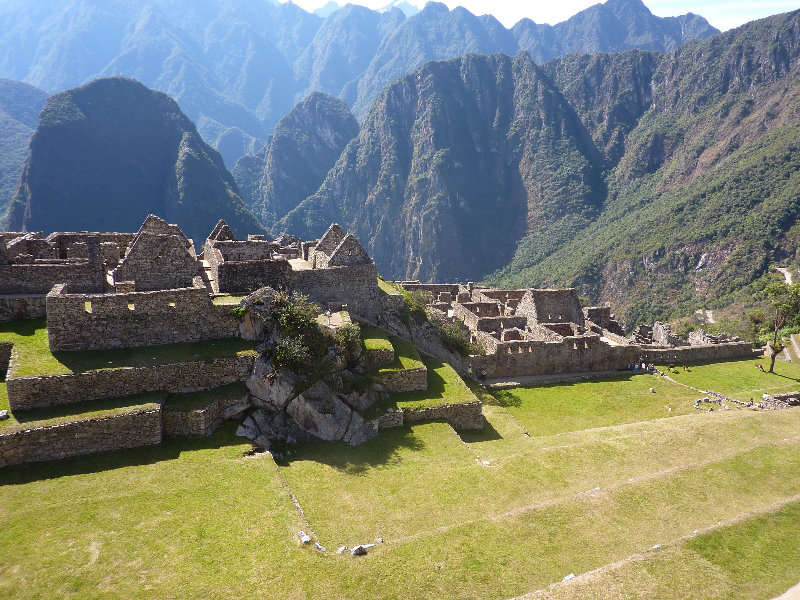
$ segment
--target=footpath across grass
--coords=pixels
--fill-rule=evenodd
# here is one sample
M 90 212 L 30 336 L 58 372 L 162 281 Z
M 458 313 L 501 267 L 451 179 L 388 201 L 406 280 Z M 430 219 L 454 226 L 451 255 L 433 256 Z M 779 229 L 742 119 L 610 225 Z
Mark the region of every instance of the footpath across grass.
M 759 364 L 765 369 L 769 368 L 769 358 L 756 358 L 713 363 L 688 365 L 688 371 L 683 370 L 682 365 L 676 365 L 677 371 L 668 374 L 677 381 L 702 390 L 711 390 L 725 394 L 742 401 L 748 401 L 751 397 L 756 402 L 760 401 L 763 393 L 771 394 L 794 391 L 800 391 L 800 365 L 777 360 L 775 364 L 774 373 L 764 372 L 757 368 L 755 364 Z
M 211 360 L 244 352 L 254 352 L 253 342 L 236 338 L 229 338 L 182 344 L 174 344 L 146 347 L 50 353 L 45 321 L 40 319 L 13 322 L 0 324 L 0 341 L 7 341 L 14 344 L 16 355 L 14 370 L 9 376 L 19 377 L 56 375 L 125 367 L 142 367 L 162 364 Z

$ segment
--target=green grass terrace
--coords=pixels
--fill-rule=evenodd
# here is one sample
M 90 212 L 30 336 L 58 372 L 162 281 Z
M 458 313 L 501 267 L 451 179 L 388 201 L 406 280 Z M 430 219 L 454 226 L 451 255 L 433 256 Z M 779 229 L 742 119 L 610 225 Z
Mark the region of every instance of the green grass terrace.
M 45 321 L 41 319 L 9 322 L 0 324 L 0 341 L 11 342 L 14 346 L 13 371 L 8 377 L 43 376 L 76 373 L 96 370 L 126 367 L 141 367 L 162 364 L 212 360 L 216 358 L 236 355 L 245 352 L 254 352 L 253 342 L 235 338 L 229 338 L 182 344 L 175 344 L 147 347 L 50 353 Z

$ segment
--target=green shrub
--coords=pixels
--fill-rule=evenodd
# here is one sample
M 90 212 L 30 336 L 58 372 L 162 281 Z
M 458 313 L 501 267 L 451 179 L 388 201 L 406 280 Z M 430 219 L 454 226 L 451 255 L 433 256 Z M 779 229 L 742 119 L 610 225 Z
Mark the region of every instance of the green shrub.
M 242 321 L 247 310 L 245 307 L 238 306 L 240 307 L 235 307 L 232 311 L 234 316 L 237 320 Z
M 340 327 L 335 334 L 335 340 L 344 350 L 348 363 L 351 364 L 357 360 L 360 354 L 362 344 L 361 335 L 361 331 L 359 325 L 354 323 L 350 323 Z
M 426 291 L 408 291 L 403 289 L 402 292 L 404 299 L 404 304 L 401 310 L 401 315 L 406 324 L 410 326 L 412 322 L 421 323 L 425 322 L 428 318 L 426 307 L 432 300 L 432 295 Z
M 275 347 L 273 361 L 276 367 L 297 372 L 307 366 L 311 361 L 311 355 L 307 346 L 299 339 L 295 337 L 289 337 L 280 340 Z

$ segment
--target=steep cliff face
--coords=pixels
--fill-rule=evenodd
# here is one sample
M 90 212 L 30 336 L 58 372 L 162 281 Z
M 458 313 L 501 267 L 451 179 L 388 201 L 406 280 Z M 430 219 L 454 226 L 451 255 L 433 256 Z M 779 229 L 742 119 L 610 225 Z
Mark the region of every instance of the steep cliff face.
M 28 151 L 30 140 L 35 130 L 39 114 L 47 97 L 46 93 L 30 85 L 20 82 L 0 79 L 0 225 L 4 220 L 5 214 L 16 188 Z
M 635 128 L 643 114 L 651 107 L 653 102 L 652 79 L 663 58 L 663 54 L 634 50 L 612 54 L 573 54 L 563 58 L 555 59 L 543 65 L 543 69 L 551 78 L 577 113 L 611 166 L 615 165 L 625 153 L 625 143 L 631 131 Z
M 273 233 L 289 231 L 310 237 L 319 236 L 333 219 L 358 235 L 387 277 L 450 280 L 462 280 L 490 272 L 509 260 L 519 238 L 546 225 L 590 219 L 599 209 L 603 190 L 595 145 L 573 110 L 544 73 L 526 54 L 517 57 L 468 55 L 448 62 L 430 63 L 388 87 L 377 100 L 355 140 L 349 144 L 319 190 L 273 227 Z
M 270 226 L 297 206 L 304 199 L 316 191 L 341 154 L 347 143 L 358 134 L 358 124 L 344 102 L 330 95 L 315 92 L 294 107 L 278 124 L 265 149 L 251 157 L 242 157 L 233 172 L 247 203 L 265 226 Z
M 8 229 L 35 231 L 135 231 L 149 213 L 157 214 L 178 225 L 199 244 L 220 218 L 224 218 L 239 235 L 260 230 L 260 226 L 241 200 L 232 177 L 224 167 L 220 155 L 202 141 L 194 126 L 169 97 L 128 79 L 110 77 L 50 97 L 42 110 L 7 221 Z

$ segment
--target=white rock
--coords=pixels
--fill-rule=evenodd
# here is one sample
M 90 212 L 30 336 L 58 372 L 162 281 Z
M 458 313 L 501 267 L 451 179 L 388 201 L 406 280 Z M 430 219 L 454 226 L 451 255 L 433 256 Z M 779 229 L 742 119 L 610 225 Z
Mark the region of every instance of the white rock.
M 311 538 L 308 534 L 303 531 L 299 531 L 297 535 L 299 539 L 302 543 L 306 545 L 311 543 Z
M 337 549 L 337 554 L 343 554 L 347 552 L 348 551 L 348 547 L 346 546 L 342 546 Z
M 564 577 L 562 581 L 569 581 L 575 578 L 575 577 L 574 573 L 571 573 Z

